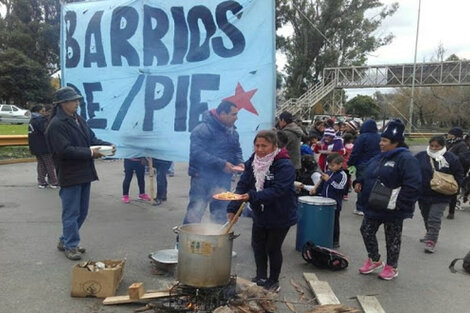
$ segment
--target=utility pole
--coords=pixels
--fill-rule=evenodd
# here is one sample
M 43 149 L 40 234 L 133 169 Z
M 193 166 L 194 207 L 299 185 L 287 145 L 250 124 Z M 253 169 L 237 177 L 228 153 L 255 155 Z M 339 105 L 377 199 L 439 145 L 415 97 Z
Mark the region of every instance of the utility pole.
M 412 78 L 411 94 L 409 110 L 409 122 L 408 120 L 409 127 L 409 131 L 411 134 L 413 127 L 413 120 L 414 98 L 415 80 L 416 74 L 416 70 L 417 50 L 418 44 L 419 30 L 420 18 L 421 4 L 421 0 L 419 0 L 418 14 L 417 23 L 416 38 L 415 43 L 414 60 Z

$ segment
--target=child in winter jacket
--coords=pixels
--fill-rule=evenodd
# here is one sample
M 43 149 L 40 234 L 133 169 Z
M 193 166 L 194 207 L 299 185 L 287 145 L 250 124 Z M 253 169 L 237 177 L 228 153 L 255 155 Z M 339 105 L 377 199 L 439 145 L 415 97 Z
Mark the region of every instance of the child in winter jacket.
M 341 154 L 339 155 L 344 155 L 346 151 L 344 147 L 342 138 L 336 136 L 336 134 L 332 128 L 327 128 L 324 133 L 321 142 L 317 143 L 314 150 L 314 154 L 320 154 L 318 162 L 319 167 L 322 171 L 326 171 L 327 167 L 327 156 L 335 152 Z
M 339 248 L 340 226 L 339 221 L 345 187 L 347 183 L 347 176 L 343 169 L 343 157 L 338 153 L 333 153 L 327 156 L 328 167 L 328 171 L 322 175 L 322 181 L 316 191 L 314 188 L 309 194 L 317 194 L 323 197 L 334 199 L 336 201 L 336 205 L 333 238 L 333 248 Z

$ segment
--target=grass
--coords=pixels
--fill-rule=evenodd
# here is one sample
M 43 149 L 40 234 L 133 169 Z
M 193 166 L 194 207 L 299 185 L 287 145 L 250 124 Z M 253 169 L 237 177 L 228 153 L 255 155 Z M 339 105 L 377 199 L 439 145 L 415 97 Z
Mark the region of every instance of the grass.
M 29 147 L 27 146 L 9 146 L 5 147 L 0 147 L 0 160 L 11 159 L 26 158 L 30 158 L 34 157 L 30 154 Z
M 28 133 L 28 124 L 16 125 L 14 125 L 0 124 L 0 135 L 27 135 Z
M 8 146 L 6 147 L 0 147 L 0 160 L 11 159 L 25 158 L 29 158 L 34 157 L 30 154 L 28 146 Z M 20 125 L 16 125 L 0 124 L 0 135 L 28 135 L 28 125 L 26 124 Z

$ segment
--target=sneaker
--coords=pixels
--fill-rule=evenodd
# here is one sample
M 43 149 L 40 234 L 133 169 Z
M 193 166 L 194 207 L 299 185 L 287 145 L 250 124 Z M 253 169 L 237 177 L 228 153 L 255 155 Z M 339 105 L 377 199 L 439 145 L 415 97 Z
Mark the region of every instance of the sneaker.
M 158 206 L 162 204 L 162 200 L 160 199 L 154 199 L 154 204 L 152 205 L 157 206 Z
M 71 260 L 81 260 L 81 254 L 78 250 L 77 248 L 71 248 L 73 249 L 68 249 L 64 250 L 64 253 L 67 258 Z
M 47 188 L 48 185 L 46 184 L 39 184 L 38 187 L 39 189 L 43 189 Z
M 61 251 L 65 251 L 65 247 L 62 241 L 59 240 L 57 247 L 58 250 Z M 86 251 L 86 249 L 80 246 L 77 246 L 76 249 L 81 253 L 85 253 Z
M 267 280 L 263 287 L 267 290 L 274 293 L 278 293 L 280 290 L 279 282 L 277 281 L 273 281 Z
M 454 214 L 450 214 L 450 212 L 447 216 L 447 219 L 454 219 Z
M 434 253 L 435 251 L 435 242 L 434 242 L 431 240 L 427 240 L 425 246 L 424 250 L 426 254 L 427 253 Z
M 398 270 L 389 265 L 385 265 L 385 266 L 381 273 L 379 273 L 378 277 L 384 280 L 391 280 L 396 277 L 398 276 Z
M 122 201 L 125 203 L 129 203 L 130 201 L 129 195 L 123 195 L 122 197 Z
M 250 280 L 255 283 L 256 283 L 257 286 L 264 286 L 266 284 L 267 280 L 268 279 L 264 278 L 255 277 Z
M 379 269 L 383 267 L 384 265 L 382 261 L 373 262 L 369 257 L 361 268 L 359 268 L 359 272 L 362 274 L 368 274 L 373 272 L 377 269 Z
M 358 216 L 362 216 L 365 214 L 363 212 L 356 209 L 353 211 L 353 214 L 360 215 Z
M 48 186 L 52 189 L 57 189 L 58 187 L 58 185 L 50 185 Z
M 142 193 L 144 194 L 141 194 L 140 193 L 139 198 L 143 200 L 150 201 L 151 199 L 148 194 Z

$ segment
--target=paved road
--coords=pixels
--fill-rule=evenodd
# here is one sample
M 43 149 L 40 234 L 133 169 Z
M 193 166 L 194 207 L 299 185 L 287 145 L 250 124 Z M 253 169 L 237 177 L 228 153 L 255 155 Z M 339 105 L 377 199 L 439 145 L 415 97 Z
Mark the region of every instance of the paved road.
M 422 245 L 417 241 L 424 233 L 420 214 L 405 222 L 403 234 L 403 243 L 399 266 L 400 274 L 396 280 L 389 282 L 382 281 L 373 276 L 360 276 L 356 270 L 367 256 L 358 230 L 362 219 L 352 214 L 353 203 L 353 198 L 344 204 L 341 220 L 341 251 L 351 257 L 350 267 L 341 273 L 318 270 L 304 262 L 299 253 L 295 251 L 295 226 L 290 230 L 284 246 L 284 265 L 281 279 L 282 297 L 295 302 L 298 296 L 291 285 L 290 279 L 306 287 L 302 277 L 302 272 L 315 272 L 320 280 L 327 280 L 342 303 L 350 305 L 358 305 L 352 297 L 358 295 L 375 294 L 387 313 L 445 312 L 466 313 L 470 312 L 468 296 L 470 277 L 462 274 L 451 274 L 447 268 L 450 261 L 455 257 L 463 256 L 470 248 L 470 210 L 456 212 L 456 220 L 444 220 L 437 252 L 432 255 L 424 254 Z M 35 183 L 35 163 L 0 166 L 0 248 L 0 313 L 23 312 L 59 313 L 66 312 L 132 312 L 137 306 L 129 305 L 103 307 L 99 299 L 70 298 L 71 267 L 75 263 L 66 259 L 55 247 L 61 229 L 58 190 L 39 190 Z M 82 244 L 88 249 L 86 257 L 92 259 L 127 258 L 125 276 L 117 293 L 125 294 L 129 285 L 136 281 L 143 281 L 147 289 L 164 289 L 172 282 L 171 277 L 152 275 L 148 252 L 174 247 L 174 236 L 170 227 L 180 224 L 186 208 L 188 188 L 187 163 L 176 163 L 176 177 L 169 178 L 169 200 L 161 206 L 153 207 L 136 199 L 136 181 L 132 182 L 130 205 L 123 204 L 120 199 L 123 170 L 122 161 L 97 161 L 97 167 L 101 180 L 93 183 L 90 214 L 82 230 Z M 251 219 L 243 218 L 236 226 L 236 231 L 242 235 L 233 243 L 238 255 L 233 261 L 232 272 L 240 276 L 250 278 L 253 274 L 253 257 L 249 247 Z M 383 230 L 379 233 L 380 247 L 384 251 Z M 298 305 L 297 312 L 305 312 L 309 307 Z M 290 312 L 282 303 L 279 312 Z

